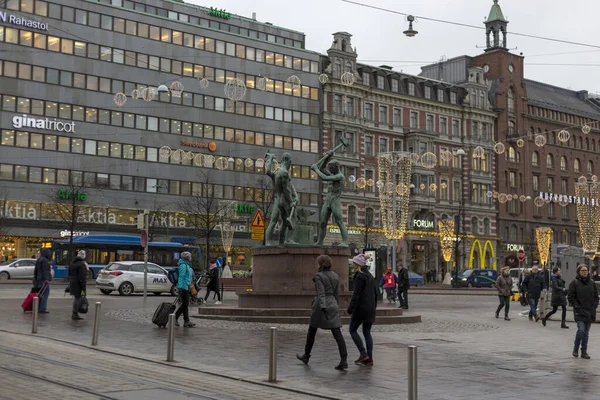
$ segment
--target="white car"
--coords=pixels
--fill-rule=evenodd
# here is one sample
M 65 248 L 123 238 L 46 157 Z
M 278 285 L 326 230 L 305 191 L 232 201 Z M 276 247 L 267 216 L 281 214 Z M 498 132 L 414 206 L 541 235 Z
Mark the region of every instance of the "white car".
M 19 258 L 0 263 L 0 280 L 17 279 L 33 279 L 34 270 L 36 261 L 36 259 L 23 258 Z M 54 277 L 54 269 L 51 264 L 51 276 Z
M 144 263 L 139 261 L 120 261 L 111 263 L 99 271 L 96 281 L 96 285 L 104 295 L 108 295 L 114 291 L 118 290 L 119 295 L 127 296 L 144 291 Z M 176 294 L 176 287 L 172 285 L 167 276 L 167 271 L 161 267 L 152 263 L 147 263 L 147 288 L 148 292 L 158 295 L 165 293 Z

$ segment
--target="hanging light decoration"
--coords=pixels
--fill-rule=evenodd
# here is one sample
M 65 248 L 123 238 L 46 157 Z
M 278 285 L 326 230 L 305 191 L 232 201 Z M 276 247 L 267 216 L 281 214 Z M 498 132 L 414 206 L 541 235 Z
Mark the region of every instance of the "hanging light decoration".
M 235 160 L 235 163 L 237 167 L 241 167 L 244 163 L 244 161 L 240 158 L 239 158 Z
M 406 153 L 393 152 L 389 153 L 380 153 L 377 158 L 378 162 L 378 171 L 379 177 L 378 186 L 381 181 L 381 186 L 379 192 L 381 218 L 382 228 L 387 239 L 396 240 L 403 238 L 406 230 L 408 218 L 408 210 L 410 195 L 409 191 L 403 194 L 397 194 L 394 190 L 401 184 L 408 188 L 410 184 L 412 166 L 411 157 Z M 381 187 L 391 186 L 392 190 L 388 191 L 381 190 Z
M 545 136 L 541 134 L 537 134 L 534 139 L 534 143 L 539 147 L 543 147 L 546 143 L 547 141 Z
M 411 188 L 403 183 L 399 183 L 396 190 L 398 195 L 402 196 L 408 193 L 410 189 Z
M 437 184 L 433 183 L 432 182 L 429 186 L 429 190 L 432 192 L 435 192 L 437 189 Z
M 140 92 L 138 89 L 133 89 L 131 93 L 131 96 L 132 100 L 139 99 L 141 97 Z
M 596 182 L 579 182 L 575 184 L 576 196 L 580 198 L 576 205 L 579 226 L 583 248 L 587 252 L 596 252 L 598 248 L 598 242 L 600 238 L 600 207 L 598 201 L 600 198 L 600 183 Z
M 150 87 L 145 87 L 147 88 L 142 89 L 141 94 L 142 99 L 146 102 L 150 102 L 154 100 L 156 96 L 156 91 L 155 89 Z
M 361 177 L 357 179 L 356 184 L 359 189 L 364 189 L 366 186 L 366 179 L 363 177 Z
M 187 160 L 193 160 L 195 155 L 196 154 L 191 151 L 187 151 L 189 152 L 184 152 L 185 157 L 183 157 Z
M 356 79 L 356 77 L 354 73 L 350 72 L 347 71 L 342 74 L 340 79 L 342 84 L 346 86 L 351 86 L 355 83 Z
M 524 147 L 525 143 L 526 142 L 522 139 L 518 139 L 517 142 L 516 141 L 518 147 L 520 148 Z
M 124 106 L 125 105 L 127 101 L 127 97 L 124 93 L 120 92 L 116 94 L 115 93 L 113 100 L 115 104 L 116 105 L 120 107 Z
M 579 177 L 578 180 L 579 183 L 585 183 L 587 182 L 587 178 L 586 177 L 582 175 L 582 176 Z
M 429 169 L 433 169 L 435 166 L 437 162 L 437 158 L 435 154 L 431 152 L 425 152 L 421 157 L 421 165 L 425 168 Z
M 184 158 L 185 154 L 185 153 L 183 150 L 179 149 L 178 150 L 172 151 L 171 156 L 172 157 L 170 157 L 172 161 L 179 162 Z
M 197 167 L 202 167 L 204 163 L 204 155 L 201 153 L 197 153 L 199 154 L 196 154 L 193 161 L 194 165 L 199 166 Z
M 264 167 L 264 163 L 265 163 L 264 159 L 260 158 L 258 158 L 255 163 L 256 167 L 258 168 L 262 168 Z
M 419 187 L 420 187 L 421 190 L 425 190 L 426 185 L 423 183 L 421 183 Z
M 237 78 L 233 78 L 228 80 L 224 88 L 224 92 L 226 96 L 229 100 L 236 101 L 240 101 L 245 97 L 246 91 L 246 86 L 243 80 Z
M 564 130 L 559 131 L 558 136 L 558 140 L 563 143 L 565 143 L 569 141 L 570 136 L 570 132 L 568 130 L 562 129 Z
M 246 168 L 250 168 L 253 167 L 254 163 L 253 159 L 247 158 L 244 163 L 244 164 Z
M 525 202 L 526 200 L 526 196 L 522 195 L 519 197 L 519 199 L 521 202 Z
M 440 153 L 440 159 L 445 162 L 449 162 L 452 158 L 452 152 L 449 150 L 442 150 Z
M 172 97 L 179 98 L 183 95 L 184 88 L 183 84 L 179 81 L 175 81 L 170 85 L 169 89 Z
M 419 162 L 421 158 L 418 153 L 410 153 L 410 156 L 412 164 L 417 165 Z
M 541 207 L 545 204 L 545 200 L 544 199 L 540 197 L 536 197 L 534 201 L 535 206 L 540 207 Z
M 170 147 L 165 145 L 166 146 L 162 146 L 159 150 L 159 155 L 161 159 L 168 159 L 171 155 L 172 151 Z
M 227 170 L 228 164 L 227 158 L 220 156 L 222 157 L 218 157 L 215 162 L 215 167 L 220 170 L 225 170 L 226 168 Z
M 547 266 L 549 257 L 550 247 L 552 241 L 553 233 L 552 229 L 548 227 L 536 227 L 535 230 L 536 241 L 540 257 L 540 261 L 543 266 Z
M 319 81 L 321 84 L 325 84 L 329 83 L 329 76 L 327 74 L 323 73 L 319 76 Z
M 442 182 L 441 185 L 440 185 L 442 189 L 446 189 L 448 185 L 447 184 L 446 182 Z
M 486 195 L 488 198 L 492 198 L 493 196 L 493 192 L 491 191 L 487 191 Z
M 301 81 L 299 77 L 295 75 L 291 75 L 291 76 L 287 78 L 287 83 L 291 85 L 294 90 L 299 89 L 301 86 Z
M 476 158 L 481 158 L 485 155 L 485 151 L 482 146 L 478 146 L 474 148 L 473 153 L 473 157 Z
M 451 258 L 454 243 L 453 238 L 455 227 L 454 220 L 448 219 L 443 220 L 439 220 L 438 225 L 440 244 L 443 258 L 445 262 L 449 262 Z
M 492 197 L 495 199 L 497 199 L 499 197 L 499 193 L 497 191 L 493 191 Z
M 377 188 L 380 190 L 382 190 L 382 189 L 384 185 L 383 181 L 379 180 L 376 183 Z
M 498 197 L 498 201 L 501 203 L 506 203 L 508 200 L 507 195 L 503 193 L 500 193 Z
M 202 89 L 207 89 L 209 86 L 209 80 L 206 78 L 199 78 L 199 87 Z
M 582 127 L 582 132 L 587 135 L 588 134 L 591 132 L 591 128 L 588 124 L 584 124 Z
M 598 181 L 598 177 L 596 175 L 592 175 L 592 176 L 591 178 L 592 182 L 596 182 Z
M 561 207 L 565 207 L 568 206 L 569 202 L 568 201 L 568 197 L 565 195 L 560 195 L 559 198 L 558 203 Z
M 348 181 L 352 183 L 354 183 L 356 181 L 356 177 L 354 175 L 350 175 L 348 178 Z
M 372 187 L 374 183 L 373 179 L 371 178 L 369 178 L 366 182 L 366 183 L 368 187 Z
M 264 77 L 260 77 L 256 79 L 256 83 L 255 85 L 256 89 L 263 91 L 267 90 L 266 89 L 266 78 Z
M 504 153 L 506 149 L 505 145 L 501 142 L 497 142 L 494 146 L 494 151 L 498 154 L 502 154 Z

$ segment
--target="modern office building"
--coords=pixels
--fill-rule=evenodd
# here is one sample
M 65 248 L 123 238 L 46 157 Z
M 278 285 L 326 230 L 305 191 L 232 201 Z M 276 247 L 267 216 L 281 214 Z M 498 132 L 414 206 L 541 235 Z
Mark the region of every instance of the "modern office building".
M 155 220 L 153 240 L 193 242 L 197 236 L 193 220 L 181 204 L 203 195 L 203 188 L 211 188 L 211 198 L 236 201 L 234 250 L 230 261 L 250 265 L 248 247 L 261 242 L 251 241 L 248 226 L 254 210 L 259 207 L 271 187 L 263 168 L 266 148 L 280 160 L 283 153 L 290 152 L 294 164 L 292 173 L 302 206 L 317 211 L 319 183 L 309 167 L 318 160 L 320 147 L 319 54 L 304 49 L 304 34 L 234 14 L 235 10 L 220 10 L 186 4 L 180 1 L 144 0 L 59 1 L 9 0 L 0 3 L 0 87 L 1 105 L 0 186 L 1 190 L 0 253 L 3 258 L 36 254 L 43 240 L 71 236 L 56 212 L 57 203 L 69 207 L 74 186 L 78 188 L 77 234 L 137 234 L 136 217 L 141 210 L 161 212 Z M 214 245 L 220 244 L 219 230 L 214 231 Z
M 468 79 L 458 85 L 432 78 L 410 75 L 395 71 L 390 67 L 359 64 L 349 33 L 339 32 L 333 35 L 333 43 L 324 62 L 327 67 L 329 84 L 324 85 L 323 144 L 326 149 L 334 148 L 344 136 L 351 144 L 337 151 L 336 156 L 341 162 L 347 183 L 342 202 L 344 222 L 348 225 L 351 245 L 357 252 L 366 247 L 379 248 L 390 244 L 381 229 L 380 202 L 376 183 L 379 179 L 378 155 L 389 152 L 403 152 L 418 156 L 413 164 L 406 235 L 398 244 L 397 260 L 402 261 L 413 271 L 421 273 L 437 269 L 438 274 L 447 267 L 439 250 L 438 220 L 453 219 L 458 233 L 452 239 L 461 241 L 451 258 L 458 259 L 459 268 L 495 266 L 496 228 L 496 210 L 489 193 L 494 190 L 495 169 L 493 153 L 496 114 L 488 100 L 488 88 L 483 81 L 483 70 L 476 67 L 469 69 Z M 329 242 L 340 242 L 338 230 L 331 225 Z M 423 161 L 422 156 L 429 152 L 435 154 L 433 166 Z
M 598 122 L 600 118 L 600 101 L 585 90 L 574 91 L 525 78 L 524 56 L 511 53 L 508 47 L 508 23 L 498 3 L 494 1 L 485 24 L 487 45 L 484 53 L 476 56 L 461 56 L 423 68 L 423 75 L 456 84 L 468 81 L 472 69 L 482 69 L 483 80 L 489 88 L 489 100 L 498 117 L 495 128 L 497 142 L 503 144 L 505 151 L 495 155 L 497 168 L 495 176 L 497 197 L 494 202 L 498 213 L 498 235 L 501 239 L 498 255 L 499 263 L 513 267 L 518 266 L 517 254 L 520 249 L 524 251 L 527 265 L 540 262 L 535 233 L 536 227 L 550 227 L 553 231 L 552 243 L 582 247 L 576 210 L 578 201 L 574 185 L 581 176 L 591 181 L 594 175 L 600 174 L 600 133 Z M 565 195 L 566 201 L 559 201 Z

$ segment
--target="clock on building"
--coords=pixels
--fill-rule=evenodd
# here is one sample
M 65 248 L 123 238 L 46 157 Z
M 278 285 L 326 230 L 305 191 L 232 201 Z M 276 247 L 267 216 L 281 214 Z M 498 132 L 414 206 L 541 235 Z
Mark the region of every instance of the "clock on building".
M 511 63 L 508 67 L 510 73 L 511 71 L 511 73 L 514 72 L 514 67 Z
M 485 73 L 489 72 L 490 68 L 489 65 L 484 65 L 484 66 L 483 68 Z

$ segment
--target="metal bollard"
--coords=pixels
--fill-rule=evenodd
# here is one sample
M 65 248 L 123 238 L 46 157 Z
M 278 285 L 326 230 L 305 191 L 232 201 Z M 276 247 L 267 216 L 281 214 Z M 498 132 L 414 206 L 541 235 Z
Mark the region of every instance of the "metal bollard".
M 269 373 L 268 382 L 277 382 L 277 327 L 271 327 L 270 330 L 269 356 Z
M 93 333 L 91 345 L 93 346 L 97 346 L 98 342 L 99 327 L 100 323 L 101 307 L 101 302 L 96 302 L 95 305 L 95 315 L 93 329 Z
M 418 400 L 418 374 L 417 351 L 417 346 L 411 345 L 407 347 L 409 352 L 408 365 L 408 400 Z
M 171 362 L 174 361 L 175 343 L 175 314 L 171 314 L 169 315 L 168 324 L 168 342 L 167 361 Z
M 32 332 L 33 334 L 37 334 L 38 330 L 38 324 L 39 304 L 40 298 L 37 296 L 33 298 L 32 319 Z

